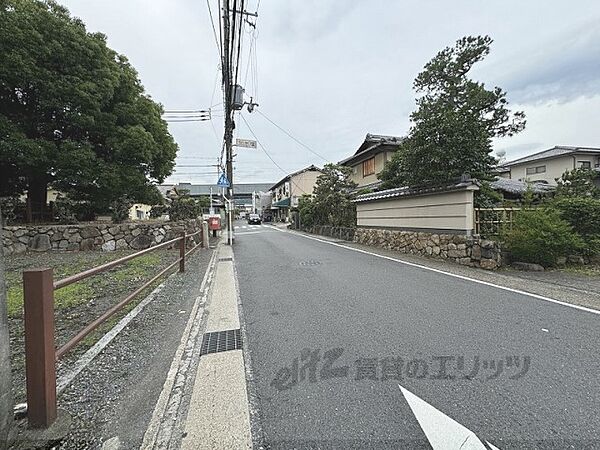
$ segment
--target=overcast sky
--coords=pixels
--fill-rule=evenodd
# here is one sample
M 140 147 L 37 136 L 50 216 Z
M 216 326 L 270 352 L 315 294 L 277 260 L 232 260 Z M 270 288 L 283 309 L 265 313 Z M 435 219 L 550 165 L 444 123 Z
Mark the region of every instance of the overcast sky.
M 512 108 L 527 113 L 527 129 L 517 136 L 496 141 L 494 151 L 505 150 L 508 160 L 556 145 L 600 146 L 600 1 L 444 0 L 379 0 L 261 0 L 256 36 L 257 83 L 252 83 L 252 70 L 245 78 L 251 32 L 245 34 L 240 78 L 263 113 L 319 154 L 334 163 L 354 153 L 367 133 L 405 135 L 410 125 L 408 117 L 415 107 L 412 81 L 422 68 L 438 51 L 466 35 L 488 34 L 494 39 L 491 54 L 473 70 L 472 76 L 490 87 L 497 85 L 506 90 Z M 148 93 L 170 110 L 203 109 L 223 101 L 217 77 L 218 54 L 205 0 L 59 0 L 86 23 L 89 30 L 106 33 L 110 47 L 127 56 L 137 71 Z M 179 146 L 178 165 L 213 164 L 220 153 L 222 130 L 222 105 L 217 105 L 211 122 L 172 123 L 169 128 Z M 260 114 L 243 114 L 273 160 L 287 173 L 312 164 L 322 165 L 324 161 L 286 136 Z M 275 182 L 285 174 L 260 150 L 238 148 L 236 162 L 236 182 Z M 216 175 L 208 175 L 209 168 L 182 168 L 167 180 L 173 182 L 215 183 Z M 237 137 L 253 138 L 241 119 L 237 121 Z M 248 12 L 256 10 L 256 0 L 249 0 Z M 209 0 L 216 15 L 217 0 Z

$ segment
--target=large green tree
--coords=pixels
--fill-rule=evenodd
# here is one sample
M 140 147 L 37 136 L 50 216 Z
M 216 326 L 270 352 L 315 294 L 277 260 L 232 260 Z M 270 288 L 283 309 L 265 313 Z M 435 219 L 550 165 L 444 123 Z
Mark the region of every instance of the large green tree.
M 492 40 L 489 36 L 465 37 L 457 41 L 454 47 L 448 47 L 441 51 L 428 63 L 414 81 L 414 88 L 419 95 L 417 99 L 417 110 L 411 114 L 412 126 L 408 135 L 380 175 L 384 188 L 449 181 L 467 173 L 476 178 L 489 179 L 491 170 L 496 162 L 492 155 L 492 138 L 499 136 L 510 136 L 523 130 L 525 126 L 525 116 L 523 112 L 511 113 L 507 108 L 506 94 L 500 87 L 487 90 L 484 84 L 470 79 L 468 75 L 474 64 L 480 61 L 489 53 Z
M 353 193 L 357 184 L 350 179 L 353 168 L 332 164 L 327 164 L 322 168 L 322 173 L 317 179 L 312 197 L 308 196 L 302 196 L 299 206 L 301 221 L 303 226 L 320 225 L 328 225 L 344 227 L 354 227 L 356 223 L 356 210 L 355 205 L 352 201 L 354 197 Z
M 153 202 L 159 197 L 154 184 L 162 181 L 173 169 L 177 146 L 168 131 L 166 122 L 161 119 L 162 107 L 146 95 L 136 72 L 125 57 L 108 48 L 105 36 L 99 33 L 89 33 L 81 20 L 71 17 L 67 9 L 52 1 L 24 0 L 0 0 L 0 196 L 18 195 L 26 191 L 28 198 L 28 211 L 42 214 L 46 204 L 46 193 L 49 186 L 67 193 L 73 200 L 89 203 L 95 211 L 106 211 L 112 201 L 124 195 L 140 202 Z

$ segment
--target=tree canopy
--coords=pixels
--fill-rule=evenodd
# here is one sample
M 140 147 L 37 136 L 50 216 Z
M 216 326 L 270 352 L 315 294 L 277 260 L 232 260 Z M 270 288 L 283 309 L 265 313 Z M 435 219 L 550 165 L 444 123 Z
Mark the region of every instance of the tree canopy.
M 578 168 L 570 171 L 566 171 L 560 178 L 554 179 L 557 183 L 556 197 L 588 197 L 600 199 L 600 188 L 597 180 L 600 180 L 600 173 L 592 169 L 586 168 Z
M 108 48 L 104 34 L 87 32 L 82 20 L 71 17 L 67 9 L 50 0 L 3 0 L 0 4 L 0 141 L 0 196 L 15 196 L 27 191 L 30 210 L 42 212 L 46 203 L 46 193 L 48 185 L 67 194 L 75 201 L 87 203 L 97 212 L 106 212 L 112 202 L 124 195 L 138 202 L 154 203 L 159 195 L 153 184 L 162 182 L 173 169 L 177 146 L 161 117 L 164 109 L 146 94 L 135 70 L 124 56 Z
M 300 199 L 299 208 L 302 226 L 323 225 L 328 225 L 346 227 L 355 227 L 356 209 L 354 203 L 352 203 L 353 191 L 357 184 L 349 179 L 353 168 L 332 164 L 326 164 L 318 178 L 312 196 L 304 196 Z
M 510 136 L 523 130 L 526 124 L 524 112 L 511 113 L 507 108 L 506 93 L 498 86 L 489 91 L 484 84 L 470 79 L 468 75 L 473 66 L 488 55 L 492 40 L 489 36 L 468 37 L 458 40 L 454 47 L 448 47 L 441 51 L 428 63 L 414 81 L 414 88 L 420 96 L 416 99 L 417 109 L 410 117 L 413 124 L 406 139 L 401 143 L 400 148 L 386 165 L 380 176 L 384 188 L 449 181 L 467 173 L 476 178 L 487 180 L 496 161 L 491 154 L 493 137 Z

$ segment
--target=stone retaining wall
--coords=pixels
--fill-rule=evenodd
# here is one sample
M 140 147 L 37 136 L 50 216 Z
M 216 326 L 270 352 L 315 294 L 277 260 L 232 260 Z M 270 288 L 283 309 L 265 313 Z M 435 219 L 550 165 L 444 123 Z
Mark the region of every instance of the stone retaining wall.
M 35 226 L 31 225 L 15 226 L 4 226 L 2 238 L 5 256 L 23 253 L 27 251 L 77 251 L 94 250 L 113 251 L 119 249 L 129 249 L 140 250 L 180 236 L 184 229 L 190 234 L 200 230 L 202 225 L 202 219 L 196 219 L 179 222 L 141 222 L 118 224 L 92 223 L 86 223 L 71 225 L 57 225 Z M 201 238 L 198 234 L 194 239 L 198 243 Z
M 354 242 L 410 254 L 415 254 L 449 260 L 453 260 L 460 264 L 491 270 L 501 266 L 501 250 L 498 242 L 465 235 L 431 233 L 369 228 L 359 228 L 355 231 Z

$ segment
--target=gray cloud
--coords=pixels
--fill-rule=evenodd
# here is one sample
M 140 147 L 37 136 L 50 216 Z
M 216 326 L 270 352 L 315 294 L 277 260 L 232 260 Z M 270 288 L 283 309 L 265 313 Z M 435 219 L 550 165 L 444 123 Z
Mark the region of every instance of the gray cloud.
M 594 120 L 577 121 L 577 130 L 560 132 L 566 125 L 560 114 L 550 114 L 539 105 L 552 99 L 553 108 L 575 116 L 595 117 L 600 113 L 600 102 L 583 102 L 570 99 L 599 94 L 600 44 L 599 23 L 588 18 L 600 17 L 600 3 L 592 0 L 579 0 L 576 7 L 567 2 L 507 0 L 499 1 L 460 0 L 453 2 L 442 0 L 392 2 L 388 0 L 351 1 L 333 0 L 262 0 L 259 13 L 257 46 L 258 86 L 245 82 L 248 94 L 255 97 L 265 114 L 320 153 L 335 162 L 355 152 L 367 132 L 403 135 L 409 128 L 408 114 L 415 108 L 412 80 L 437 52 L 465 35 L 490 34 L 495 40 L 490 56 L 475 69 L 474 78 L 507 89 L 510 101 L 525 109 L 531 127 L 513 140 L 497 141 L 497 148 L 510 149 L 510 153 L 533 150 L 536 143 L 569 144 L 573 136 L 588 139 L 596 134 Z M 221 101 L 220 86 L 215 87 L 218 59 L 205 1 L 118 0 L 59 0 L 85 21 L 89 29 L 106 33 L 110 46 L 130 57 L 150 95 L 170 109 L 198 109 Z M 257 114 L 245 114 L 249 124 L 275 161 L 288 172 L 323 161 L 297 144 Z M 217 159 L 221 150 L 222 118 L 214 118 L 217 138 L 209 122 L 170 124 L 170 129 L 180 146 L 180 164 L 193 157 Z M 283 174 L 261 150 L 237 150 L 237 181 L 276 181 Z M 240 119 L 235 133 L 241 138 L 253 138 Z M 250 34 L 245 34 L 242 70 L 246 67 Z M 193 177 L 193 181 L 216 182 L 214 175 Z M 257 0 L 249 0 L 246 10 L 254 10 Z M 215 15 L 217 1 L 210 0 Z
M 512 100 L 521 104 L 541 103 L 554 100 L 562 102 L 566 102 L 581 96 L 594 96 L 600 94 L 600 18 L 565 30 L 553 39 L 534 48 L 517 49 L 515 57 L 510 58 L 496 65 L 496 69 L 503 67 L 499 82 L 501 86 L 509 92 Z

